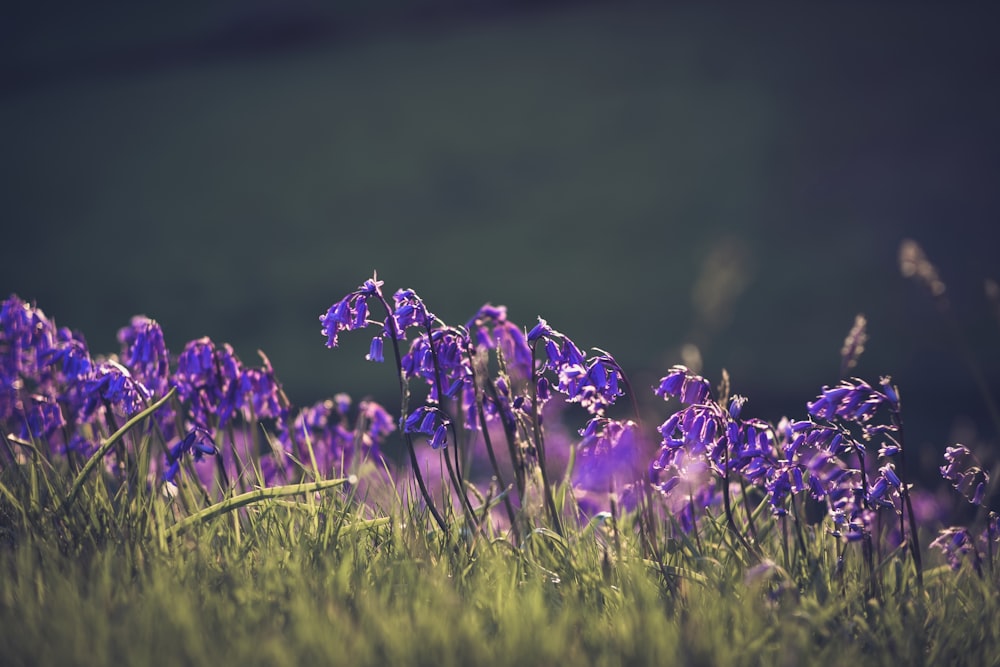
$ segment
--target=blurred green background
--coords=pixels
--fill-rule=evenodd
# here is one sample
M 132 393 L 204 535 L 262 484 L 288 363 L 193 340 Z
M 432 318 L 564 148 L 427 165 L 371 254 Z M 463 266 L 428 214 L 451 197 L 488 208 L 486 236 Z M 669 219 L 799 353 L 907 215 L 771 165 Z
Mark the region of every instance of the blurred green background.
M 461 324 L 485 301 L 506 304 L 513 320 L 530 327 L 539 314 L 583 346 L 600 346 L 618 357 L 641 389 L 652 385 L 690 343 L 698 348 L 710 379 L 726 368 L 756 417 L 800 416 L 821 385 L 837 382 L 840 344 L 858 312 L 867 314 L 871 339 L 857 372 L 872 380 L 891 373 L 902 387 L 911 439 L 926 444 L 932 466 L 950 438 L 994 438 L 996 433 L 944 322 L 923 290 L 899 276 L 896 255 L 903 237 L 919 240 L 942 273 L 955 316 L 992 388 L 1000 387 L 1000 330 L 983 294 L 983 279 L 1000 279 L 995 226 L 1000 208 L 1000 52 L 990 5 L 894 2 L 707 4 L 451 1 L 317 3 L 295 2 L 35 3 L 10 11 L 0 27 L 0 212 L 3 216 L 0 291 L 35 301 L 60 324 L 82 331 L 95 352 L 115 351 L 114 333 L 136 312 L 159 319 L 174 352 L 198 335 L 231 342 L 247 363 L 265 349 L 295 403 L 304 404 L 340 391 L 374 395 L 395 408 L 393 370 L 364 363 L 368 335 L 344 336 L 344 350 L 326 350 L 317 316 L 377 269 L 389 290 L 412 286 L 444 320 Z

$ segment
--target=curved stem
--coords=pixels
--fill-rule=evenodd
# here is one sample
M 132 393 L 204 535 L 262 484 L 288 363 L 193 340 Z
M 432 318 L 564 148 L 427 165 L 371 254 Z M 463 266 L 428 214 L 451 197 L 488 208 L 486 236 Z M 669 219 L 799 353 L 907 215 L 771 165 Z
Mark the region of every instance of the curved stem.
M 411 435 L 406 431 L 403 425 L 408 409 L 408 388 L 402 366 L 398 337 L 398 330 L 392 314 L 392 310 L 380 290 L 376 295 L 386 311 L 386 322 L 389 327 L 396 365 L 401 398 L 401 405 L 400 428 L 409 453 L 410 463 L 421 494 L 432 516 L 442 532 L 447 533 L 447 526 L 442 516 L 436 508 L 426 487 L 416 454 Z

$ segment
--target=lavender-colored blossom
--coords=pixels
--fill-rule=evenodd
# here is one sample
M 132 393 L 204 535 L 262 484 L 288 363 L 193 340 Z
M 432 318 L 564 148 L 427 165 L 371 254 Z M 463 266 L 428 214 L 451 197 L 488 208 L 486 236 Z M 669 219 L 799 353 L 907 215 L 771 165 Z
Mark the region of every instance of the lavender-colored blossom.
M 33 394 L 25 402 L 23 409 L 23 415 L 19 415 L 21 424 L 19 435 L 22 439 L 33 439 L 42 441 L 46 440 L 56 431 L 67 424 L 58 403 L 53 399 L 43 395 Z
M 428 309 L 420 297 L 411 289 L 400 289 L 395 292 L 393 296 L 394 310 L 392 315 L 398 335 L 401 339 L 408 328 L 415 327 L 428 328 L 436 318 Z M 387 328 L 385 332 L 388 336 L 390 332 Z
M 338 334 L 342 331 L 349 331 L 364 328 L 373 322 L 368 319 L 368 298 L 374 296 L 382 300 L 381 288 L 383 281 L 377 280 L 377 276 L 367 280 L 355 290 L 330 307 L 326 313 L 319 318 L 322 325 L 321 332 L 327 336 L 327 347 L 332 348 L 338 346 Z
M 43 363 L 57 367 L 61 371 L 64 381 L 72 383 L 89 377 L 94 367 L 85 342 L 82 337 L 66 329 L 59 329 L 56 345 L 44 355 Z
M 558 381 L 554 389 L 567 396 L 567 402 L 579 404 L 592 415 L 602 415 L 607 407 L 613 404 L 622 393 L 620 389 L 622 378 L 620 367 L 610 355 L 602 353 L 588 359 L 571 339 L 550 327 L 545 320 L 539 318 L 539 322 L 528 334 L 527 341 L 536 344 L 540 341 L 544 342 L 545 359 L 541 368 L 555 372 Z
M 655 390 L 655 394 L 665 399 L 669 396 L 677 397 L 683 404 L 689 405 L 705 403 L 709 399 L 711 391 L 708 381 L 704 378 L 691 372 L 685 365 L 675 365 L 669 370 L 667 375 L 662 378 L 659 385 Z
M 384 361 L 383 346 L 383 338 L 380 336 L 376 336 L 371 340 L 369 352 L 366 356 L 367 360 L 381 363 Z
M 894 391 L 886 393 L 887 386 L 891 391 L 891 384 L 884 378 L 883 391 L 879 391 L 863 380 L 853 378 L 842 381 L 832 388 L 824 386 L 819 397 L 807 405 L 809 414 L 817 418 L 831 420 L 837 419 L 860 424 L 865 424 L 871 420 L 880 406 L 888 403 L 891 407 L 899 403 Z
M 988 472 L 982 468 L 977 458 L 968 448 L 960 444 L 953 446 L 947 447 L 944 456 L 946 464 L 940 467 L 941 476 L 950 482 L 957 491 L 972 504 L 980 505 L 984 502 L 985 491 L 989 484 L 990 476 Z
M 129 368 L 133 376 L 151 391 L 154 396 L 163 396 L 169 388 L 169 354 L 165 344 L 162 329 L 156 321 L 141 315 L 132 317 L 130 325 L 119 330 L 117 337 L 122 346 L 121 357 L 123 365 Z
M 112 360 L 97 364 L 93 376 L 86 381 L 86 390 L 89 398 L 82 410 L 83 415 L 91 415 L 100 405 L 99 401 L 104 401 L 122 416 L 129 417 L 145 408 L 152 397 L 150 391 L 141 383 L 132 377 L 128 369 Z
M 519 378 L 525 378 L 530 375 L 532 366 L 532 354 L 528 341 L 521 329 L 507 319 L 507 310 L 505 306 L 495 306 L 486 303 L 466 325 L 470 339 L 477 348 L 481 347 L 490 350 L 497 349 L 502 356 L 508 373 Z
M 218 453 L 209 432 L 196 426 L 188 432 L 183 439 L 171 447 L 166 454 L 167 468 L 163 476 L 165 482 L 172 482 L 179 470 L 180 462 L 183 455 L 191 454 L 197 462 L 205 455 L 214 455 Z
M 630 420 L 616 420 L 598 416 L 590 419 L 580 433 L 582 439 L 577 448 L 579 453 L 573 473 L 573 486 L 595 491 L 607 491 L 620 484 L 632 481 L 638 476 L 638 458 L 641 447 L 638 425 Z
M 303 409 L 296 414 L 290 426 L 280 431 L 274 456 L 262 458 L 262 469 L 267 464 L 266 476 L 272 477 L 279 471 L 285 479 L 291 478 L 294 474 L 289 454 L 308 468 L 311 463 L 310 448 L 322 475 L 338 475 L 355 462 L 356 456 L 370 457 L 379 455 L 379 447 L 387 435 L 396 429 L 394 419 L 380 404 L 369 400 L 359 402 L 357 418 L 352 428 L 348 413 L 352 401 L 345 394 L 339 394 L 335 400 L 325 400 Z
M 430 445 L 436 449 L 447 445 L 447 431 L 450 421 L 442 410 L 434 406 L 421 406 L 412 412 L 404 421 L 404 433 L 418 433 L 431 436 Z
M 275 419 L 283 420 L 287 414 L 287 408 L 281 396 L 281 387 L 268 360 L 262 368 L 244 368 L 240 376 L 238 405 L 242 408 L 246 419 L 256 418 Z
M 42 310 L 21 300 L 15 295 L 11 295 L 0 307 L 0 380 L 9 383 L 20 377 L 36 382 L 40 380 L 40 373 L 45 364 L 43 359 L 55 347 L 56 337 L 56 327 L 46 316 Z
M 961 566 L 963 558 L 976 548 L 967 528 L 952 526 L 941 530 L 935 540 L 929 544 L 931 548 L 940 549 L 944 554 L 951 569 L 958 570 Z
M 414 339 L 408 352 L 401 360 L 404 375 L 408 378 L 422 378 L 429 386 L 428 402 L 437 403 L 444 397 L 454 398 L 463 386 L 470 390 L 473 375 L 468 357 L 465 352 L 469 344 L 467 334 L 461 329 L 450 327 L 433 329 L 430 335 L 422 333 Z
M 188 405 L 188 414 L 193 423 L 207 429 L 212 423 L 221 428 L 231 422 L 240 411 L 243 405 L 240 382 L 243 371 L 242 364 L 229 344 L 218 346 L 207 336 L 189 342 L 179 356 L 174 378 L 180 398 Z

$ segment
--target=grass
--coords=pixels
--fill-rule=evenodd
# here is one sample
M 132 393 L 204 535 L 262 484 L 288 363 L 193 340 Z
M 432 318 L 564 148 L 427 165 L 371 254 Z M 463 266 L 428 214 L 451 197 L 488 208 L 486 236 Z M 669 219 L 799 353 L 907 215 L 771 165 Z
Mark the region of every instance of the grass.
M 615 537 L 611 516 L 568 530 L 564 537 L 539 527 L 516 546 L 501 536 L 472 539 L 458 527 L 443 535 L 423 512 L 398 500 L 378 513 L 343 488 L 285 499 L 269 498 L 195 522 L 176 532 L 169 499 L 157 496 L 124 503 L 110 494 L 102 476 L 87 479 L 69 512 L 18 516 L 10 499 L 3 502 L 3 541 L 0 550 L 0 635 L 7 665 L 275 665 L 328 664 L 361 665 L 571 664 L 575 665 L 992 664 L 1000 644 L 1000 625 L 994 576 L 980 578 L 967 568 L 954 573 L 944 565 L 927 571 L 922 590 L 902 558 L 891 559 L 880 573 L 880 596 L 870 598 L 859 556 L 849 550 L 843 567 L 836 566 L 837 541 L 809 532 L 806 552 L 794 551 L 786 567 L 767 561 L 756 567 L 735 546 L 720 517 L 703 523 L 698 547 L 691 539 L 665 539 L 662 567 L 643 557 L 630 516 L 620 517 L 620 533 Z M 4 469 L 3 484 L 31 514 L 33 477 L 46 477 L 40 463 L 26 463 L 23 478 L 11 468 Z M 765 554 L 781 554 L 779 530 L 759 542 Z
M 464 328 L 438 321 L 410 289 L 393 293 L 391 306 L 375 276 L 333 305 L 322 322 L 331 343 L 357 329 L 376 328 L 369 356 L 381 362 L 387 340 L 401 389 L 399 420 L 371 400 L 352 405 L 346 396 L 293 412 L 266 356 L 260 368 L 245 368 L 229 347 L 200 338 L 171 358 L 157 322 L 139 317 L 120 333 L 122 357 L 90 359 L 83 342 L 13 295 L 0 310 L 0 400 L 0 637 L 5 665 L 304 665 L 554 665 L 868 665 L 997 664 L 1000 632 L 994 484 L 976 454 L 960 444 L 948 448 L 940 474 L 979 511 L 970 528 L 939 529 L 945 504 L 909 487 L 900 392 L 887 375 L 876 384 L 845 377 L 807 404 L 808 418 L 774 424 L 743 415 L 744 397 L 731 393 L 727 374 L 717 388 L 685 366 L 672 366 L 653 394 L 682 405 L 653 433 L 663 438 L 655 455 L 644 449 L 649 434 L 628 378 L 611 355 L 595 347 L 587 354 L 542 319 L 527 332 L 507 320 L 504 308 L 483 307 Z M 380 457 L 378 447 L 397 429 L 413 462 L 409 470 Z M 867 335 L 860 317 L 842 351 L 845 373 L 862 353 Z M 924 283 L 935 271 L 917 247 L 900 259 Z M 620 396 L 629 396 L 634 420 L 610 417 Z M 488 483 L 472 464 L 482 448 L 489 457 Z M 574 436 L 567 428 L 571 413 L 590 417 Z M 414 391 L 417 379 L 437 391 Z

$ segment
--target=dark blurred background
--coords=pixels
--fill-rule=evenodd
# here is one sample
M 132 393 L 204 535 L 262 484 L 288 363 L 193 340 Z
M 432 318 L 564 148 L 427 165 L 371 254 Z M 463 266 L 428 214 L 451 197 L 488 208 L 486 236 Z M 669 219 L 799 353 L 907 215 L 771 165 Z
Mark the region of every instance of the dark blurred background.
M 352 2 L 176 1 L 168 3 L 25 3 L 0 22 L 0 292 L 36 301 L 58 323 L 84 332 L 94 352 L 116 351 L 115 331 L 140 312 L 160 320 L 173 351 L 202 334 L 231 343 L 248 364 L 265 349 L 295 403 L 305 404 L 340 391 L 373 395 L 395 408 L 393 371 L 363 362 L 369 335 L 344 336 L 344 350 L 326 350 L 317 316 L 377 269 L 388 290 L 413 286 L 443 319 L 461 324 L 485 301 L 507 304 L 512 319 L 530 328 L 539 314 L 582 346 L 600 346 L 618 357 L 642 391 L 697 348 L 709 379 L 726 367 L 755 417 L 800 416 L 822 385 L 838 381 L 840 346 L 857 312 L 868 316 L 870 340 L 856 372 L 872 381 L 891 373 L 902 388 L 910 441 L 921 444 L 931 467 L 952 439 L 991 441 L 998 435 L 963 357 L 971 354 L 992 390 L 1000 389 L 1000 325 L 983 292 L 984 279 L 1000 279 L 996 227 L 1000 210 L 1000 55 L 993 12 L 987 4 L 852 2 L 743 5 L 429 0 Z M 970 342 L 964 354 L 927 292 L 898 273 L 897 251 L 904 237 L 921 243 L 947 283 L 952 320 Z

